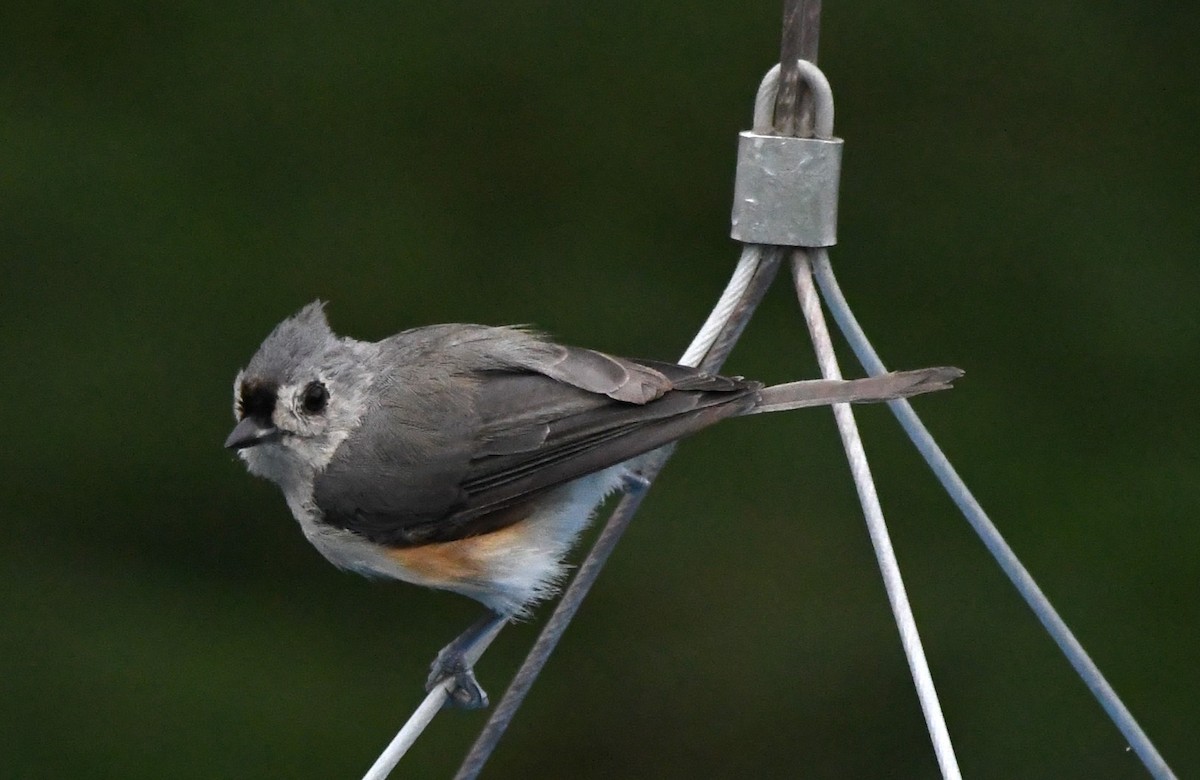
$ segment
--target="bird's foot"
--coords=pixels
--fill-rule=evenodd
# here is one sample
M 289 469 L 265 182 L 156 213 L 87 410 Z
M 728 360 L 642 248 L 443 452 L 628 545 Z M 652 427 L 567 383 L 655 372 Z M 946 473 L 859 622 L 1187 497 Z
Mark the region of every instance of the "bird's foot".
M 472 668 L 480 650 L 475 649 L 476 644 L 487 634 L 498 631 L 508 620 L 506 616 L 489 612 L 440 651 L 431 665 L 431 670 L 426 682 L 426 691 L 431 691 L 451 678 L 454 682 L 453 687 L 448 688 L 448 704 L 465 709 L 479 709 L 487 707 L 489 702 L 486 693 L 477 682 Z
M 643 493 L 649 489 L 651 483 L 645 476 L 631 469 L 626 469 L 621 473 L 620 478 L 622 487 L 627 493 L 636 494 L 634 495 Z
M 453 643 L 440 652 L 431 665 L 431 671 L 426 683 L 426 691 L 430 691 L 450 678 L 454 681 L 453 687 L 449 688 L 447 703 L 459 708 L 471 710 L 486 708 L 489 703 L 488 696 L 477 681 L 473 670 L 467 663 L 461 652 L 454 648 Z

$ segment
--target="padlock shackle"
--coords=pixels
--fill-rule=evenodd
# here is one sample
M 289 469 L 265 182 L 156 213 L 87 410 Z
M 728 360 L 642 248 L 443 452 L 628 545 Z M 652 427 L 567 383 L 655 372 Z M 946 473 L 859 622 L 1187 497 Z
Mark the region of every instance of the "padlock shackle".
M 797 60 L 801 80 L 806 84 L 812 97 L 813 132 L 815 138 L 828 140 L 833 137 L 834 119 L 834 106 L 832 90 L 827 78 L 817 66 L 806 60 Z M 779 86 L 781 66 L 777 63 L 765 75 L 758 89 L 755 101 L 753 121 L 753 132 L 760 134 L 775 134 L 774 115 Z

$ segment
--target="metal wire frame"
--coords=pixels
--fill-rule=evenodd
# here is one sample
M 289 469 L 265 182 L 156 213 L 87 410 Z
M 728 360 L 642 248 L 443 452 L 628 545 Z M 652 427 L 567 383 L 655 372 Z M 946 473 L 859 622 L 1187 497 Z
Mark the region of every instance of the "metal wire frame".
M 1146 768 L 1156 780 L 1174 780 L 1175 776 L 1163 758 L 1005 540 L 907 401 L 888 401 L 888 406 L 949 495 L 983 543 L 1111 719 L 1127 740 Z M 850 308 L 834 275 L 827 253 L 822 251 L 812 260 L 815 278 L 834 319 L 864 369 L 871 375 L 887 372 L 885 367 Z
M 892 411 L 973 528 L 1153 776 L 1159 780 L 1174 780 L 1174 774 L 996 529 L 905 399 L 889 402 Z M 914 679 L 943 777 L 958 778 L 960 773 L 912 617 L 850 410 L 834 408 Z M 618 505 L 566 593 L 456 775 L 457 780 L 477 777 L 641 502 L 644 492 L 628 495 Z M 728 287 L 680 362 L 715 370 L 723 363 L 776 274 L 787 249 L 748 245 Z M 821 0 L 785 0 L 784 27 L 779 84 L 772 107 L 774 132 L 789 135 L 807 135 L 813 132 L 812 92 L 805 89 L 798 60 L 816 61 Z M 872 375 L 886 372 L 840 291 L 824 248 L 810 256 L 803 249 L 796 257 L 795 282 L 825 376 L 839 374 L 813 282 L 814 278 L 833 316 L 865 369 Z M 429 695 L 363 780 L 382 780 L 445 702 L 446 686 L 437 686 Z M 667 446 L 645 460 L 645 477 L 652 482 L 674 450 Z M 495 632 L 484 636 L 470 652 L 475 661 L 496 636 Z M 762 88 L 756 103 L 756 127 L 766 105 Z

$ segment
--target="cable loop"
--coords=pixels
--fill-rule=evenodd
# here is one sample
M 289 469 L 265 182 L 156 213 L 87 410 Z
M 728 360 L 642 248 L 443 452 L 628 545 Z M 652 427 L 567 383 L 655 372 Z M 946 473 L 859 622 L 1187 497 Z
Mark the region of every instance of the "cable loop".
M 826 140 L 833 138 L 834 114 L 833 94 L 829 81 L 816 65 L 806 60 L 800 59 L 798 63 L 800 78 L 807 86 L 812 97 L 812 115 L 813 137 Z M 777 64 L 766 73 L 757 91 L 753 119 L 753 132 L 760 134 L 778 134 L 774 114 L 779 87 L 781 66 Z

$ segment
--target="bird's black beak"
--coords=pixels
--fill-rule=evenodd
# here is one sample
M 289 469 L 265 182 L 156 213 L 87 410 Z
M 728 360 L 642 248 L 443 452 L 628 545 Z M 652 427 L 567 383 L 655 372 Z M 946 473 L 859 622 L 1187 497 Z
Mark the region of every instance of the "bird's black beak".
M 268 422 L 260 420 L 254 417 L 244 417 L 234 428 L 224 443 L 225 449 L 238 450 L 259 445 L 266 442 L 277 440 L 280 430 Z

